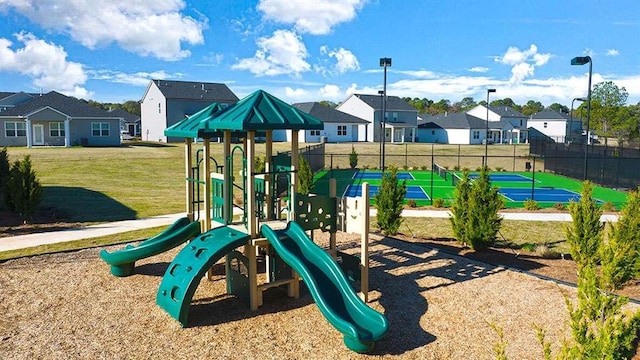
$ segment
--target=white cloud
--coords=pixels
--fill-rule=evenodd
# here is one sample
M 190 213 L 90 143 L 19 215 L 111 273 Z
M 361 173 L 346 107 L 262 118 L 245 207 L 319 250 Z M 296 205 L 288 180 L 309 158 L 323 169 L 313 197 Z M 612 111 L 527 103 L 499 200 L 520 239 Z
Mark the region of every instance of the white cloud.
M 285 24 L 294 24 L 296 30 L 302 33 L 308 33 L 316 35 L 320 35 L 329 33 L 335 25 L 350 21 L 355 18 L 357 11 L 361 9 L 368 0 L 315 0 L 311 1 L 305 0 L 260 0 L 258 4 L 257 9 L 263 13 L 266 19 Z
M 163 1 L 147 0 L 114 0 L 97 3 L 90 0 L 1 0 L 8 6 L 27 17 L 33 22 L 47 29 L 67 34 L 74 40 L 91 49 L 114 42 L 127 51 L 143 56 L 151 56 L 166 60 L 177 60 L 190 56 L 190 51 L 182 49 L 182 43 L 196 45 L 204 43 L 202 31 L 207 27 L 206 19 L 196 20 L 179 12 L 185 8 L 184 0 L 167 0 Z
M 360 70 L 360 65 L 358 60 L 356 56 L 350 51 L 341 47 L 337 49 L 331 50 L 325 45 L 320 47 L 320 54 L 328 56 L 330 58 L 335 58 L 336 62 L 332 67 L 333 71 L 330 71 L 322 65 L 315 65 L 314 68 L 316 72 L 320 72 L 324 75 L 334 73 L 343 74 L 350 71 L 356 71 Z
M 13 35 L 24 47 L 17 49 L 12 49 L 12 42 L 5 38 L 0 38 L 0 71 L 13 72 L 33 78 L 33 85 L 44 90 L 55 90 L 68 95 L 83 98 L 88 98 L 93 94 L 81 86 L 87 79 L 84 67 L 80 63 L 68 61 L 66 51 L 61 47 L 37 38 L 32 34 L 25 32 Z
M 529 48 L 521 51 L 518 47 L 509 47 L 503 56 L 493 58 L 495 61 L 499 63 L 512 66 L 512 76 L 510 80 L 513 83 L 519 83 L 529 76 L 533 76 L 535 72 L 535 67 L 543 66 L 548 62 L 552 55 L 548 53 L 543 54 L 538 52 L 538 48 L 535 44 L 531 44 Z
M 239 60 L 236 64 L 232 65 L 232 69 L 249 71 L 257 76 L 272 76 L 285 74 L 289 75 L 298 76 L 302 73 L 311 70 L 311 66 L 305 60 L 309 55 L 307 50 L 301 38 L 294 32 L 286 30 L 276 30 L 271 37 L 262 37 L 257 40 L 258 49 L 253 57 Z
M 292 100 L 294 100 L 293 102 L 298 102 L 294 99 L 301 99 L 299 100 L 305 99 L 309 96 L 309 92 L 307 90 L 298 88 L 299 89 L 294 89 L 290 87 L 285 87 L 285 93 L 286 97 Z
M 117 71 L 102 70 L 100 71 L 89 71 L 90 76 L 94 79 L 99 80 L 103 80 L 111 82 L 131 85 L 136 86 L 147 86 L 152 79 L 176 79 L 182 77 L 183 74 L 179 73 L 170 74 L 163 70 L 152 72 L 147 72 L 125 73 Z
M 618 50 L 616 49 L 608 49 L 606 55 L 609 56 L 618 56 L 620 54 Z
M 485 73 L 489 71 L 489 68 L 487 67 L 475 66 L 477 67 L 473 67 L 467 70 L 470 72 L 481 73 Z
M 332 99 L 332 101 L 335 101 L 335 99 L 339 99 L 344 96 L 344 94 L 341 90 L 339 86 L 330 84 L 328 84 L 320 88 L 319 92 L 321 95 L 322 99 Z

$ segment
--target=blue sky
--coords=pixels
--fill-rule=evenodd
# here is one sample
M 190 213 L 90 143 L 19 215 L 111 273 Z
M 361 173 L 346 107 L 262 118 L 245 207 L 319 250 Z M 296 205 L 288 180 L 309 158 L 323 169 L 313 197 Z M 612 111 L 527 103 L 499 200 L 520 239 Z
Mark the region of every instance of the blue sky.
M 241 98 L 261 88 L 290 103 L 325 100 L 340 102 L 353 93 L 376 94 L 383 84 L 383 72 L 379 65 L 379 57 L 391 57 L 393 62 L 387 73 L 387 90 L 389 95 L 458 101 L 469 95 L 477 101 L 485 99 L 487 88 L 497 88 L 491 99 L 509 97 L 521 105 L 532 99 L 547 105 L 557 102 L 569 106 L 572 98 L 586 96 L 588 66 L 570 66 L 571 57 L 589 55 L 593 61 L 593 83 L 612 81 L 629 92 L 629 104 L 640 102 L 640 3 L 636 0 L 599 1 L 593 0 L 486 1 L 376 0 L 270 0 L 247 1 L 227 0 L 113 0 L 102 2 L 91 0 L 0 0 L 0 91 L 58 91 L 72 96 L 104 102 L 121 102 L 141 99 L 150 79 L 224 82 Z

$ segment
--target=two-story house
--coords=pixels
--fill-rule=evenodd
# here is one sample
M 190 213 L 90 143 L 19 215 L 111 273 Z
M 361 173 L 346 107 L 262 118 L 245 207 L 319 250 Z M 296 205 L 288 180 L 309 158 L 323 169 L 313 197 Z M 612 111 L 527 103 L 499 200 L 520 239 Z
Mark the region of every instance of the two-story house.
M 582 128 L 582 120 L 579 118 L 574 118 L 568 114 L 561 113 L 549 108 L 542 109 L 542 111 L 532 114 L 528 120 L 528 129 L 531 138 L 536 137 L 541 137 L 552 140 L 556 142 L 567 142 L 570 138 L 576 141 L 581 138 Z
M 466 112 L 473 116 L 484 120 L 488 120 L 488 133 L 486 141 L 490 143 L 507 143 L 511 144 L 524 143 L 528 142 L 527 121 L 527 117 L 509 106 L 489 106 L 488 112 L 486 106 L 479 105 Z
M 215 83 L 157 80 L 151 80 L 141 100 L 141 139 L 147 141 L 172 142 L 184 141 L 184 138 L 167 138 L 164 134 L 165 129 L 215 102 L 224 107 L 232 104 L 240 100 L 225 84 Z
M 395 96 L 387 96 L 385 111 L 384 131 L 385 137 L 385 142 L 415 142 L 417 126 L 417 110 L 399 97 Z M 383 101 L 383 97 L 378 95 L 353 94 L 337 107 L 337 110 L 347 113 L 362 119 L 366 120 L 368 124 L 363 132 L 359 132 L 358 137 L 358 141 L 379 142 L 381 132 Z

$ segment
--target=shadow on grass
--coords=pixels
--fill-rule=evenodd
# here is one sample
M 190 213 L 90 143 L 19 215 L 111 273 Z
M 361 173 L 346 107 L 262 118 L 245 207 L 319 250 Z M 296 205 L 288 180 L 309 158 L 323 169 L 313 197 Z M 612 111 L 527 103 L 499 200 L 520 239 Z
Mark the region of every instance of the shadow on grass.
M 159 148 L 174 147 L 177 145 L 173 145 L 164 143 L 155 142 L 137 141 L 133 141 L 131 142 L 124 143 L 120 146 L 123 147 L 150 147 Z
M 128 220 L 136 219 L 136 211 L 102 193 L 84 188 L 75 187 L 53 186 L 44 186 L 43 191 L 42 206 L 51 208 L 51 218 L 61 221 L 80 222 L 102 222 Z

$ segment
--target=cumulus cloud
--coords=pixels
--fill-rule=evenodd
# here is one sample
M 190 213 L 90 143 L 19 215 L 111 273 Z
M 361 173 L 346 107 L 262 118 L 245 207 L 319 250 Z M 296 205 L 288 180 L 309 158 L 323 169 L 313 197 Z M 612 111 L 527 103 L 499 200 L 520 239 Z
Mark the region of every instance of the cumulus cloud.
M 534 75 L 535 67 L 539 67 L 545 65 L 551 57 L 551 53 L 539 53 L 536 44 L 531 44 L 529 49 L 521 50 L 516 47 L 509 47 L 505 53 L 501 56 L 493 59 L 499 63 L 512 66 L 512 76 L 510 82 L 517 83 L 522 81 L 526 78 Z
M 330 99 L 332 100 L 339 99 L 344 96 L 344 95 L 339 86 L 330 84 L 326 84 L 328 85 L 323 86 L 319 91 L 323 99 Z
M 180 78 L 184 75 L 180 73 L 169 74 L 163 70 L 152 72 L 145 72 L 127 73 L 116 71 L 103 70 L 99 71 L 90 71 L 88 72 L 92 79 L 109 81 L 109 82 L 125 84 L 137 86 L 147 86 L 152 79 L 175 79 Z
M 88 98 L 93 94 L 82 86 L 87 79 L 84 67 L 81 63 L 68 61 L 66 52 L 64 48 L 37 38 L 33 34 L 22 32 L 13 36 L 24 46 L 14 50 L 12 42 L 5 38 L 0 38 L 0 71 L 13 72 L 28 76 L 33 79 L 33 85 L 44 90 L 55 90 L 68 95 L 83 98 Z
M 609 56 L 618 56 L 620 54 L 618 50 L 616 49 L 608 49 L 606 55 Z
M 336 63 L 332 66 L 332 70 L 328 71 L 325 67 L 317 65 L 315 70 L 324 74 L 329 73 L 334 73 L 343 74 L 350 71 L 356 71 L 360 70 L 360 65 L 358 60 L 356 56 L 350 51 L 341 47 L 337 49 L 330 50 L 327 46 L 321 46 L 320 51 L 320 55 L 325 55 L 331 58 L 335 59 Z
M 489 68 L 485 67 L 478 66 L 468 69 L 469 72 L 481 73 L 484 73 L 489 71 Z
M 311 68 L 310 64 L 305 60 L 309 55 L 307 50 L 299 35 L 294 32 L 286 30 L 276 30 L 271 37 L 262 37 L 257 40 L 258 49 L 253 57 L 239 60 L 236 64 L 232 65 L 232 69 L 249 71 L 257 76 L 272 76 L 285 74 L 294 76 L 298 76 L 302 73 L 309 71 Z
M 294 24 L 296 30 L 302 33 L 308 33 L 316 35 L 320 35 L 329 33 L 335 25 L 350 21 L 355 18 L 357 11 L 361 9 L 368 0 L 316 0 L 312 1 L 304 0 L 260 0 L 256 8 L 262 12 L 265 19 L 286 24 Z
M 113 43 L 130 52 L 143 56 L 151 56 L 170 61 L 188 57 L 191 52 L 182 48 L 183 43 L 194 45 L 200 44 L 204 41 L 202 32 L 207 26 L 206 19 L 197 20 L 182 14 L 185 4 L 183 0 L 167 0 L 163 1 L 147 0 L 114 0 L 98 3 L 91 0 L 2 0 L 6 7 L 12 8 L 43 28 L 67 34 L 74 40 L 91 49 Z

